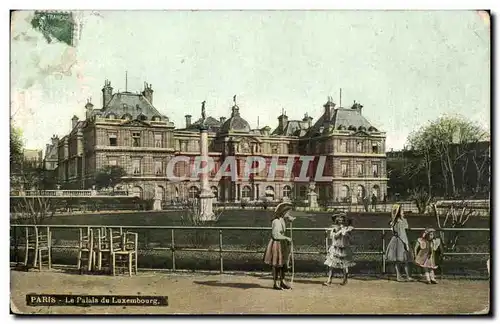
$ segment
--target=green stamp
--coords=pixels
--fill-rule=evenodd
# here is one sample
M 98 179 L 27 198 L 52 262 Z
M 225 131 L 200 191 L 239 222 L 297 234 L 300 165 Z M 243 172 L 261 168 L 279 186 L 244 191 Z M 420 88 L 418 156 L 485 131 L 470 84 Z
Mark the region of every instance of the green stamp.
M 68 12 L 48 11 L 35 11 L 34 19 L 30 20 L 33 27 L 41 32 L 49 44 L 55 41 L 60 41 L 72 46 L 74 45 L 75 22 L 72 13 Z

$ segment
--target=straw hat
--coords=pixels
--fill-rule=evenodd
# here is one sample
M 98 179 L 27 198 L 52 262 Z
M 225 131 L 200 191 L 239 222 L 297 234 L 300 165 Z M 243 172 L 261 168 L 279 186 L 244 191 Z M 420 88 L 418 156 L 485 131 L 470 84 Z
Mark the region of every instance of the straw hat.
M 274 214 L 274 217 L 277 217 L 283 215 L 288 211 L 292 209 L 292 204 L 288 202 L 282 202 L 276 206 Z
M 422 234 L 421 238 L 422 237 L 423 238 L 427 237 L 428 234 L 432 232 L 436 232 L 436 230 L 432 228 L 426 228 Z
M 334 209 L 334 213 L 332 215 L 332 221 L 336 224 L 346 224 L 347 222 L 347 214 L 343 212 L 335 210 Z
M 401 209 L 401 205 L 399 204 L 395 204 L 392 206 L 391 215 L 391 221 L 394 221 L 396 217 L 397 216 Z

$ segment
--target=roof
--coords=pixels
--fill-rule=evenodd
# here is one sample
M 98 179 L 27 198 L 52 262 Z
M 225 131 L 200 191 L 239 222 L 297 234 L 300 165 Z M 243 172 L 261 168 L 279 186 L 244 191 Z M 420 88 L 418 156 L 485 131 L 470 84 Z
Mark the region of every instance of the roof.
M 210 116 L 208 117 L 207 117 L 205 121 L 205 125 L 208 127 L 208 131 L 211 132 L 218 132 L 222 124 L 220 121 Z M 194 131 L 198 132 L 200 127 L 201 126 L 203 121 L 200 117 L 197 121 L 189 125 L 189 126 L 181 130 Z
M 93 111 L 93 115 L 100 114 L 105 117 L 113 113 L 117 118 L 121 118 L 125 115 L 130 115 L 134 119 L 138 119 L 139 116 L 145 116 L 147 120 L 151 120 L 154 117 L 159 117 L 162 119 L 166 119 L 167 117 L 161 114 L 148 100 L 148 99 L 141 94 L 128 92 L 122 92 L 113 94 L 111 99 L 102 110 L 97 109 Z
M 230 118 L 224 122 L 219 131 L 221 133 L 236 132 L 240 132 L 249 133 L 251 130 L 249 123 L 239 115 L 239 108 L 236 104 L 232 108 L 232 113 L 231 118 Z
M 327 119 L 324 113 L 311 128 L 307 135 L 311 136 L 315 136 L 319 133 L 322 133 L 322 129 L 332 129 L 368 130 L 378 130 L 372 126 L 368 120 L 362 115 L 361 110 L 362 106 L 358 103 L 355 103 L 352 108 L 333 108 L 334 104 L 329 102 L 324 106 L 332 107 L 331 112 L 331 118 Z
M 291 136 L 302 136 L 306 134 L 308 127 L 306 123 L 307 122 L 296 120 L 290 120 L 285 124 L 282 130 L 280 124 L 272 133 L 272 135 Z

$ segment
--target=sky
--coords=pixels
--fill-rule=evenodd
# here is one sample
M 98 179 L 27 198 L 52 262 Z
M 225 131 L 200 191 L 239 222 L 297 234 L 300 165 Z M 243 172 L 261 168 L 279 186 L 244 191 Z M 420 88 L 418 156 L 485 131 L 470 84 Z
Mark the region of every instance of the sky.
M 74 47 L 58 41 L 48 43 L 41 33 L 30 25 L 33 11 L 14 12 L 11 23 L 11 113 L 15 125 L 22 129 L 26 148 L 43 149 L 54 133 L 61 138 L 70 131 L 72 115 L 84 119 L 86 102 L 90 98 L 96 108 L 102 107 L 102 89 L 105 79 L 110 80 L 115 91 L 124 91 L 126 71 L 128 92 L 142 92 L 144 81 L 153 85 L 153 105 L 179 127 L 185 127 L 184 115 L 200 116 L 202 101 L 206 101 L 207 116 L 229 116 L 234 94 L 242 115 L 252 127 L 277 126 L 277 119 L 283 108 L 291 119 L 301 119 L 307 113 L 316 120 L 321 116 L 327 97 L 331 95 L 338 106 L 340 101 L 339 89 L 342 88 L 342 106 L 350 107 L 355 100 L 363 105 L 363 115 L 376 127 L 387 133 L 386 149 L 402 149 L 410 132 L 443 115 L 462 115 L 490 130 L 490 28 L 488 16 L 474 11 L 124 11 L 75 12 L 78 30 Z

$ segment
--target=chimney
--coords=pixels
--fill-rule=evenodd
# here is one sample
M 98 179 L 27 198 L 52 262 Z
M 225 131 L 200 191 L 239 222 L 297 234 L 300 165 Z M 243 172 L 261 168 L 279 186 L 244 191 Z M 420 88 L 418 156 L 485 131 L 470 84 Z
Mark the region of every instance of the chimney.
M 111 86 L 111 85 L 110 81 L 106 80 L 105 79 L 105 84 L 102 90 L 103 94 L 103 108 L 107 106 L 107 105 L 111 99 L 113 94 L 113 89 Z
M 356 103 L 355 99 L 353 105 L 351 108 L 355 110 L 360 114 L 362 114 L 362 110 L 363 106 L 359 103 Z
M 78 120 L 79 120 L 77 116 L 74 115 L 71 120 L 72 122 L 72 129 L 74 129 L 77 124 Z
M 220 122 L 223 123 L 226 121 L 226 117 L 220 117 Z
M 185 115 L 185 122 L 186 126 L 184 127 L 188 128 L 191 124 L 191 118 L 192 116 L 188 114 L 189 115 Z
M 46 144 L 46 148 L 45 155 L 47 155 L 49 151 L 51 145 L 50 144 Z
M 334 104 L 331 97 L 328 97 L 327 103 L 325 103 L 324 108 L 324 113 L 325 121 L 330 121 L 332 117 L 332 111 L 335 107 L 335 102 Z
M 149 102 L 149 103 L 153 104 L 153 94 L 152 85 L 145 82 L 144 83 L 144 90 L 142 93 L 142 94 Z
M 279 128 L 282 130 L 284 130 L 288 122 L 288 116 L 286 116 L 286 112 L 284 111 L 282 111 L 282 114 L 278 117 L 279 123 Z
M 307 122 L 307 126 L 309 129 L 312 125 L 312 122 L 313 118 L 309 116 L 308 115 L 306 112 L 302 121 L 305 122 Z
M 91 99 L 88 99 L 86 105 L 85 104 L 86 114 L 86 118 L 87 120 L 91 118 L 92 117 L 93 107 L 94 107 L 92 103 L 91 104 Z

